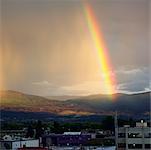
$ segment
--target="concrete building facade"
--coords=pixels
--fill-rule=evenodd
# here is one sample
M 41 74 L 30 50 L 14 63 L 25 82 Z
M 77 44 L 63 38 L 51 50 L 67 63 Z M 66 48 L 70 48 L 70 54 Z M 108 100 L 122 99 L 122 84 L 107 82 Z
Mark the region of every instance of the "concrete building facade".
M 3 150 L 9 150 L 7 149 L 12 150 L 18 150 L 18 148 L 29 147 L 39 147 L 39 140 L 37 139 L 26 139 L 22 140 L 1 140 L 0 143 L 0 149 Z
M 139 123 L 136 123 L 136 127 L 131 127 L 127 125 L 123 127 L 118 128 L 118 137 L 117 141 L 118 145 L 118 150 L 137 150 L 135 149 L 140 150 L 138 149 L 146 150 L 150 150 L 151 148 L 151 127 L 149 127 L 148 128 L 147 123 L 143 122 Z

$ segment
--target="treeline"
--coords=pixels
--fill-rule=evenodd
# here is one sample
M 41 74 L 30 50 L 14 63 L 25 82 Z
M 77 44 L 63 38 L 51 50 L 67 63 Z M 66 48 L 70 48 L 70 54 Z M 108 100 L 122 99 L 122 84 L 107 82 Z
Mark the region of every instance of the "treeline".
M 1 130 L 17 130 L 25 128 L 29 128 L 36 129 L 36 128 L 38 125 L 45 130 L 55 133 L 62 133 L 66 131 L 75 131 L 88 130 L 94 132 L 92 131 L 97 129 L 104 130 L 114 130 L 114 118 L 111 116 L 107 116 L 100 122 L 70 122 L 66 123 L 54 121 L 34 121 L 18 122 L 14 121 L 10 122 L 2 122 L 1 125 Z M 135 126 L 135 122 L 132 118 L 128 120 L 120 119 L 118 119 L 118 125 L 120 126 L 124 126 L 122 125 L 128 124 L 132 126 Z

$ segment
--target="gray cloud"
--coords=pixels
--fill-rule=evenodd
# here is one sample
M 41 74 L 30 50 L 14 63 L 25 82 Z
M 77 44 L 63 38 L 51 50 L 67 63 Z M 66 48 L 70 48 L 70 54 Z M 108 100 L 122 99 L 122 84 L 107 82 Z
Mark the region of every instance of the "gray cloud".
M 119 79 L 118 90 L 120 91 L 135 92 L 146 91 L 147 88 L 149 90 L 151 88 L 150 85 L 150 73 L 148 68 L 136 68 L 138 69 L 126 70 L 123 69 L 118 71 L 117 72 Z

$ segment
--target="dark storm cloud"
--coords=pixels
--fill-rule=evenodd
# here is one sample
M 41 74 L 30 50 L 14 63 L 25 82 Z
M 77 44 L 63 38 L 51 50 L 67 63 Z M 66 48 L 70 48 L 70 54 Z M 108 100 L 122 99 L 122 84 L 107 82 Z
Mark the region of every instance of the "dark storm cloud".
M 119 85 L 118 89 L 121 91 L 127 91 L 131 92 L 146 91 L 148 89 L 150 89 L 150 73 L 148 68 L 139 68 L 130 70 L 124 69 L 126 70 L 122 69 L 118 71 L 117 70 L 118 81 L 118 85 Z

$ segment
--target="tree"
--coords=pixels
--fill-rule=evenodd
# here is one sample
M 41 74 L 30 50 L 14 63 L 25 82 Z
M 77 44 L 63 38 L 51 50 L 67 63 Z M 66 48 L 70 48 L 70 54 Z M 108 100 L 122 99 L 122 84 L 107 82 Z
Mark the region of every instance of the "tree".
M 26 137 L 28 138 L 30 138 L 28 137 L 33 138 L 34 134 L 34 131 L 31 125 L 29 125 L 27 131 Z
M 107 116 L 102 122 L 102 126 L 104 130 L 114 130 L 114 118 L 111 116 Z
M 36 127 L 36 133 L 35 138 L 39 139 L 37 138 L 42 137 L 43 133 L 44 135 L 43 125 L 42 127 L 42 122 L 40 121 L 38 121 Z
M 60 124 L 58 122 L 54 121 L 52 131 L 55 133 L 62 133 L 62 128 Z

